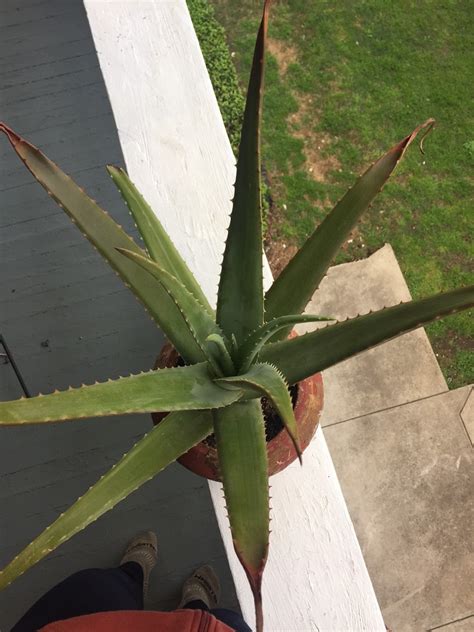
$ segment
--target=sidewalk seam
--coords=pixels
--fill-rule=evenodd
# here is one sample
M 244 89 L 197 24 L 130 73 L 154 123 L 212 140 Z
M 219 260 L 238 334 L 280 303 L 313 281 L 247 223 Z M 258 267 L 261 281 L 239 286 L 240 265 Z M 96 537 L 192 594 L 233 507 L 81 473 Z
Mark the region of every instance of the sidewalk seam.
M 432 628 L 430 628 L 425 632 L 434 632 L 435 630 L 439 630 L 454 623 L 462 622 L 471 618 L 474 616 L 474 613 L 473 613 L 466 616 L 448 622 Z
M 398 408 L 404 406 L 418 402 L 427 400 L 447 393 L 454 392 L 459 389 L 448 390 L 437 393 L 398 404 L 393 405 L 388 407 L 368 412 L 362 415 L 349 418 L 331 423 L 327 423 L 322 426 L 323 431 L 327 428 L 337 425 L 366 417 Z M 467 398 L 463 405 L 463 410 L 467 402 Z M 466 388 L 464 385 L 458 388 Z M 472 391 L 470 390 L 468 398 Z
M 464 421 L 463 414 L 464 410 L 466 407 L 469 400 L 473 393 L 474 389 L 474 387 L 472 387 L 468 393 L 468 394 L 459 412 L 459 416 L 461 421 L 461 423 L 470 442 L 472 447 L 474 447 L 474 443 L 472 438 Z

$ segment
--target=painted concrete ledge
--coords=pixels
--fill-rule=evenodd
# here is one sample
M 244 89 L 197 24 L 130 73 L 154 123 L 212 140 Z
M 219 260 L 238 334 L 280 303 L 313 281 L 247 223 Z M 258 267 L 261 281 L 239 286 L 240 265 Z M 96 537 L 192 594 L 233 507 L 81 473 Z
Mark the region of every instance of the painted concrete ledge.
M 184 0 L 158 1 L 84 0 L 129 173 L 157 213 L 210 298 L 214 301 L 230 206 L 234 173 L 234 160 L 195 34 Z M 270 557 L 264 583 L 267 631 L 303 631 L 324 630 L 336 632 L 381 631 L 385 629 L 376 599 L 323 436 L 320 430 L 310 449 L 306 452 L 304 469 L 295 466 L 273 479 L 273 528 Z M 227 525 L 220 486 L 211 484 L 211 491 L 243 612 L 249 622 L 253 621 L 252 602 L 246 581 L 234 554 Z M 267 284 L 271 281 L 268 266 L 265 270 Z

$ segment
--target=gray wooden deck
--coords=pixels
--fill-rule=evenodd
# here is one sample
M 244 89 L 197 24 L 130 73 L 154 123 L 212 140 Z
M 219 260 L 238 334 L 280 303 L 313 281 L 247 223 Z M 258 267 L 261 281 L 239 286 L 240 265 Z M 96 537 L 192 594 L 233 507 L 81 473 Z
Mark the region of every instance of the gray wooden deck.
M 12 351 L 31 394 L 149 369 L 163 339 L 134 298 L 20 163 L 3 137 L 0 142 L 0 331 Z M 106 163 L 124 164 L 114 122 L 81 0 L 3 0 L 0 9 L 0 117 L 47 153 L 88 190 L 125 227 L 135 234 L 130 218 L 104 169 Z M 176 604 L 182 579 L 198 564 L 211 560 L 223 579 L 224 605 L 236 607 L 235 595 L 206 482 L 174 465 L 88 529 L 68 543 L 0 594 L 0 629 L 6 630 L 42 592 L 69 573 L 91 565 L 102 566 L 116 563 L 128 538 L 143 527 L 156 529 L 160 544 L 160 559 L 151 588 L 151 607 L 173 608 Z M 6 563 L 119 458 L 151 426 L 148 416 L 128 416 L 39 428 L 3 429 L 0 444 L 0 566 Z M 21 394 L 10 364 L 3 364 L 0 356 L 0 398 L 9 400 Z

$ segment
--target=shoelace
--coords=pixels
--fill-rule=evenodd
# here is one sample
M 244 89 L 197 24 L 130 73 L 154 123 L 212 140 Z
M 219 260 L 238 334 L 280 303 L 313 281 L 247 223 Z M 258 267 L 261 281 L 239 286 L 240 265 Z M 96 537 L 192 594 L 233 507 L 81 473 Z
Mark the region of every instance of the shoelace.
M 206 578 L 200 575 L 196 574 L 195 577 L 197 579 L 201 582 L 213 598 L 216 603 L 217 601 L 217 596 L 211 585 L 209 583 Z
M 143 543 L 138 543 L 129 548 L 126 553 L 128 554 L 140 548 L 147 547 L 151 548 L 155 554 L 156 550 L 153 544 L 146 542 L 141 542 Z

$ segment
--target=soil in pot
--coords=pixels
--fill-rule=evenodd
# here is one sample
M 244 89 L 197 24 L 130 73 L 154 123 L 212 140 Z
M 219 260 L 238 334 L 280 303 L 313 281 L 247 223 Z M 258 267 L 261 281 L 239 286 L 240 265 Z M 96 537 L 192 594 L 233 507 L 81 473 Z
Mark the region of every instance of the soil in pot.
M 308 446 L 317 428 L 323 404 L 323 391 L 322 378 L 320 374 L 316 374 L 294 386 L 290 387 L 294 410 L 299 432 L 300 442 L 303 451 Z M 297 455 L 291 440 L 283 425 L 280 417 L 266 398 L 262 398 L 270 476 L 280 472 L 296 459 Z M 198 444 L 177 460 L 183 465 L 198 475 L 213 480 L 220 480 L 218 457 L 214 435 L 210 435 L 207 439 Z M 175 366 L 181 366 L 185 364 L 172 346 L 168 342 L 163 348 L 155 364 L 155 368 L 169 368 Z M 159 423 L 167 413 L 153 413 L 152 417 L 155 424 Z

